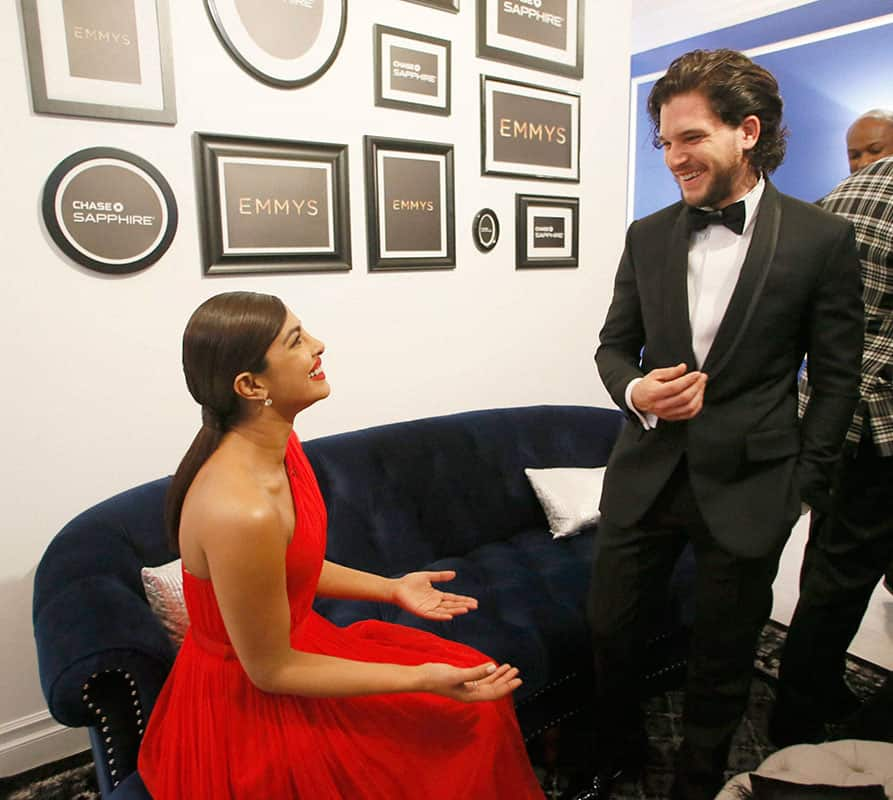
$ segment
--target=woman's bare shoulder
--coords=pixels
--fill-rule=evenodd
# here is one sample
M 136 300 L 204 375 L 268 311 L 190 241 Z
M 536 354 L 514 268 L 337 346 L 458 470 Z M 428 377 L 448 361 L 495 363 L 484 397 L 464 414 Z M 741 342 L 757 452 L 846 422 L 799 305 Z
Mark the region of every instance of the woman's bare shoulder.
M 278 548 L 282 543 L 280 519 L 268 493 L 258 484 L 249 470 L 211 458 L 199 471 L 184 501 L 180 528 L 181 548 L 190 541 L 196 543 L 206 554 L 213 549 L 223 548 L 237 555 L 242 552 L 249 553 L 265 543 Z

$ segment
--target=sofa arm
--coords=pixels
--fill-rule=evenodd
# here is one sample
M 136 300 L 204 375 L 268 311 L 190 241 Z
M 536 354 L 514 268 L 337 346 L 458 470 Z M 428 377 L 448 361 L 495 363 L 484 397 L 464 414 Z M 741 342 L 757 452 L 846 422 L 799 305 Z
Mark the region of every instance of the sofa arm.
M 83 700 L 93 718 L 93 724 L 89 729 L 89 733 L 98 783 L 102 797 L 107 797 L 132 773 L 136 771 L 139 748 L 145 728 L 147 717 L 139 700 L 137 684 L 132 675 L 122 670 L 94 674 L 83 686 Z
M 138 701 L 147 717 L 173 663 L 175 650 L 164 628 L 149 607 L 144 597 L 113 575 L 94 575 L 82 579 L 56 592 L 35 612 L 34 625 L 41 684 L 51 714 L 61 723 L 73 727 L 96 725 L 95 716 L 84 699 L 86 686 L 96 675 L 118 671 L 128 674 L 134 681 Z

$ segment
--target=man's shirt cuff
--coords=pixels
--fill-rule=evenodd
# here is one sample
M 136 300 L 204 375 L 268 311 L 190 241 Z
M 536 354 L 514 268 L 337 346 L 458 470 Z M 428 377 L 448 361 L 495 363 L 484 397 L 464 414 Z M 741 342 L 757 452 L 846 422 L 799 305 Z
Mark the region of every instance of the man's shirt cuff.
M 630 381 L 625 390 L 624 398 L 627 408 L 631 410 L 639 420 L 645 430 L 650 430 L 655 428 L 659 419 L 656 414 L 650 412 L 643 415 L 632 403 L 632 392 L 635 385 L 643 378 L 635 378 Z

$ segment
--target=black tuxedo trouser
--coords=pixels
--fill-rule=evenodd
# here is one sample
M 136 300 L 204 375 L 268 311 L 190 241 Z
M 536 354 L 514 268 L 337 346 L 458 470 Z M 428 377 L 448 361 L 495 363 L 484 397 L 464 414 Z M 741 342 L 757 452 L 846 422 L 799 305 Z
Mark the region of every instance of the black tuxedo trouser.
M 828 514 L 813 513 L 808 541 L 801 570 L 800 597 L 788 631 L 780 669 L 779 706 L 808 724 L 819 725 L 825 721 L 824 709 L 827 699 L 841 693 L 846 652 L 860 625 L 873 591 L 893 557 L 893 457 L 880 457 L 869 439 L 864 439 L 854 455 L 846 454 L 840 460 L 832 509 Z
M 757 638 L 771 611 L 772 587 L 783 543 L 763 558 L 747 559 L 730 554 L 716 543 L 699 511 L 689 481 L 687 464 L 684 457 L 649 511 L 635 528 L 619 528 L 603 518 L 596 536 L 589 609 L 595 661 L 597 714 L 596 757 L 602 767 L 623 762 L 625 748 L 634 747 L 641 736 L 640 679 L 649 610 L 665 601 L 667 586 L 676 561 L 687 542 L 692 544 L 695 557 L 695 615 L 686 683 L 683 740 L 677 766 L 676 791 L 684 798 L 713 798 L 721 786 L 731 740 L 748 703 Z

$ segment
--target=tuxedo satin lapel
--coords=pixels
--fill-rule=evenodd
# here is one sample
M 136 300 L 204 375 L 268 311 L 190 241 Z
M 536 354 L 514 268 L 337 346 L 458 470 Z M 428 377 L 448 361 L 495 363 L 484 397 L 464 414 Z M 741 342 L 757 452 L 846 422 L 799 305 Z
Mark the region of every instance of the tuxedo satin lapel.
M 729 304 L 718 328 L 716 336 L 701 368 L 713 379 L 728 362 L 748 325 L 761 294 L 775 255 L 781 218 L 780 204 L 777 191 L 768 180 L 760 203 L 752 239 Z
M 666 300 L 664 307 L 666 322 L 664 329 L 672 339 L 672 353 L 679 353 L 679 359 L 693 369 L 696 362 L 692 347 L 692 335 L 690 323 L 687 286 L 689 238 L 689 230 L 686 214 L 686 207 L 680 203 L 680 212 L 670 234 L 668 245 L 666 268 L 663 274 L 663 296 Z M 660 366 L 674 366 L 668 364 Z

